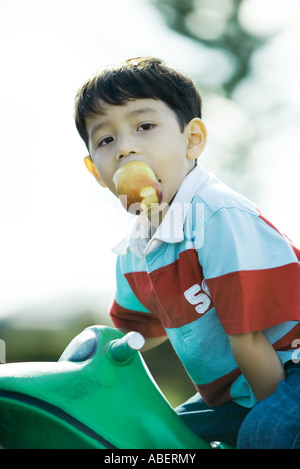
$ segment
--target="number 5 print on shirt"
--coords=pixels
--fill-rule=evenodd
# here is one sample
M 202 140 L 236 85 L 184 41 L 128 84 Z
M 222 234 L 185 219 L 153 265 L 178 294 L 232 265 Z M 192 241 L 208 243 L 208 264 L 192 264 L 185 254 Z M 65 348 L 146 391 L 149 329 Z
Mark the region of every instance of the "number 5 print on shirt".
M 204 314 L 208 309 L 211 303 L 210 294 L 208 287 L 205 280 L 203 280 L 202 285 L 195 284 L 184 292 L 184 296 L 189 303 L 193 305 L 196 305 L 195 309 L 198 314 Z M 198 292 L 203 291 L 202 294 Z

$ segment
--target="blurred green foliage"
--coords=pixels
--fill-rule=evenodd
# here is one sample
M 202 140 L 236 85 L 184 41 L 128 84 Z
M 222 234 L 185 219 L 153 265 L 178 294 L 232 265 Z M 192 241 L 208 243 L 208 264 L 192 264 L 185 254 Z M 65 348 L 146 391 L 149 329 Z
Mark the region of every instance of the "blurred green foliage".
M 249 74 L 251 70 L 251 59 L 254 52 L 267 41 L 268 37 L 264 36 L 257 36 L 250 33 L 244 28 L 239 18 L 239 10 L 244 0 L 152 0 L 153 4 L 160 10 L 168 26 L 177 32 L 192 39 L 197 42 L 209 48 L 218 50 L 228 57 L 231 63 L 231 73 L 221 84 L 221 89 L 227 97 L 230 97 L 237 84 Z M 218 74 L 218 63 L 214 72 Z M 197 79 L 201 84 L 201 75 Z M 200 60 L 200 56 L 196 59 Z
M 244 17 L 243 8 L 250 0 L 149 0 L 161 14 L 169 28 L 199 46 L 199 53 L 195 48 L 191 57 L 193 74 L 193 78 L 200 90 L 203 100 L 203 117 L 205 124 L 210 118 L 210 124 L 208 128 L 209 142 L 209 147 L 214 154 L 213 159 L 205 160 L 207 149 L 203 156 L 207 169 L 218 172 L 218 176 L 227 184 L 250 199 L 254 199 L 258 205 L 263 198 L 262 189 L 255 176 L 256 163 L 251 152 L 255 137 L 258 142 L 263 133 L 263 125 L 260 129 L 259 118 L 255 119 L 239 104 L 235 94 L 241 84 L 251 78 L 254 55 L 261 50 L 274 35 L 270 32 L 248 28 Z M 239 122 L 245 121 L 238 134 L 234 131 L 238 121 L 231 121 L 232 112 L 240 116 Z M 217 134 L 224 121 L 222 137 Z

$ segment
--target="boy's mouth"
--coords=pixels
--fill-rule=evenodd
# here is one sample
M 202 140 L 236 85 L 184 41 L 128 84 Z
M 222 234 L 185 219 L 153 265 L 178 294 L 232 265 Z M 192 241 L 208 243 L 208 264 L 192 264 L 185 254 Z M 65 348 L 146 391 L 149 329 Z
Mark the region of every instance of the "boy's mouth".
M 157 179 L 151 167 L 141 161 L 131 161 L 121 166 L 114 175 L 113 180 L 117 190 L 117 192 L 123 205 L 126 209 L 128 211 L 133 204 L 139 204 L 142 210 L 148 210 L 152 204 L 160 204 L 163 196 L 160 184 L 161 180 Z M 126 202 L 123 200 L 125 195 Z

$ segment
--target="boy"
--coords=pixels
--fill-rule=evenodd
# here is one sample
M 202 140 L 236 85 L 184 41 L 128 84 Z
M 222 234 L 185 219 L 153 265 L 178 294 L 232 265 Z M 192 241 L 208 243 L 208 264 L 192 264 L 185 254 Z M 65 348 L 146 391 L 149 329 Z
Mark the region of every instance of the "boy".
M 106 70 L 85 83 L 77 94 L 75 110 L 76 126 L 89 151 L 88 168 L 102 186 L 106 186 L 117 196 L 113 178 L 117 169 L 128 161 L 142 161 L 150 166 L 160 182 L 163 193 L 162 204 L 138 216 L 129 237 L 117 245 L 117 291 L 110 313 L 116 327 L 122 330 L 137 330 L 145 336 L 148 349 L 169 338 L 199 393 L 176 410 L 188 426 L 206 441 L 219 440 L 243 448 L 300 448 L 300 370 L 298 360 L 293 359 L 300 335 L 300 251 L 265 218 L 252 203 L 230 189 L 195 163 L 206 145 L 206 129 L 201 118 L 201 97 L 195 85 L 187 76 L 154 58 L 135 58 Z

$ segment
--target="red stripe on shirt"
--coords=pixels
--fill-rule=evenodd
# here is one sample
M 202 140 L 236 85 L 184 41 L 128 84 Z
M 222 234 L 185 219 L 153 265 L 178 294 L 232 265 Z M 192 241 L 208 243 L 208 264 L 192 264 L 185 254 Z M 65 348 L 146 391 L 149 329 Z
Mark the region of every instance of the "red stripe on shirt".
M 161 321 L 164 327 L 169 328 L 177 328 L 190 323 L 198 319 L 213 307 L 212 300 L 208 301 L 207 309 L 201 314 L 196 311 L 197 304 L 191 304 L 185 297 L 183 293 L 196 284 L 202 289 L 198 292 L 207 295 L 201 286 L 204 279 L 201 265 L 199 263 L 197 252 L 193 248 L 180 253 L 179 258 L 172 263 L 157 269 L 149 274 L 146 272 L 134 272 L 125 274 L 126 279 L 135 295 L 145 308 L 155 314 Z
M 232 400 L 230 393 L 231 387 L 234 381 L 241 373 L 239 369 L 235 369 L 229 373 L 209 383 L 198 385 L 196 387 L 204 401 L 210 406 L 217 406 L 226 402 Z
M 110 315 L 113 322 L 116 328 L 122 329 L 126 329 L 139 332 L 145 337 L 157 337 L 166 335 L 166 333 L 160 322 L 155 315 L 143 312 L 139 312 L 127 309 L 122 307 L 115 301 L 114 301 L 110 310 Z
M 251 271 L 240 271 L 231 273 L 218 277 L 206 280 L 218 315 L 226 333 L 231 334 L 245 333 L 262 330 L 280 323 L 292 320 L 300 320 L 300 289 L 294 287 L 300 283 L 300 267 L 299 263 L 292 263 L 281 267 Z

